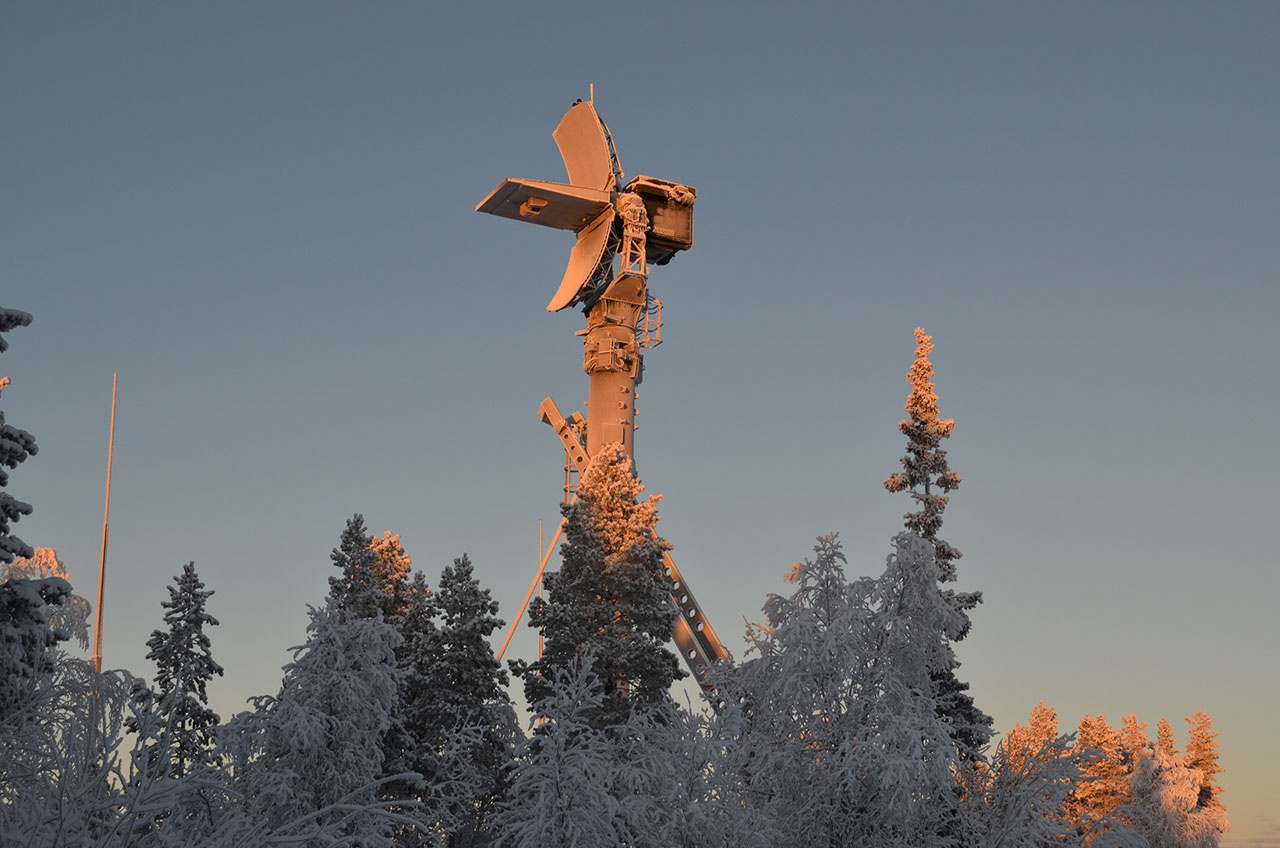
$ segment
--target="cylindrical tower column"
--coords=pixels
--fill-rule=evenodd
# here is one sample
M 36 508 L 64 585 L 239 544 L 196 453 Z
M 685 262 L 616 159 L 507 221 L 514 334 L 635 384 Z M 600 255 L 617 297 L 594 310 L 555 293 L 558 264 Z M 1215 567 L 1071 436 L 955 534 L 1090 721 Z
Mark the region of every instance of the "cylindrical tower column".
M 620 443 L 628 456 L 634 459 L 635 397 L 642 356 L 636 335 L 637 326 L 644 313 L 646 295 L 645 280 L 643 276 L 626 274 L 613 281 L 587 314 L 588 326 L 584 342 L 583 368 L 589 378 L 587 426 L 587 453 L 594 458 L 606 444 Z

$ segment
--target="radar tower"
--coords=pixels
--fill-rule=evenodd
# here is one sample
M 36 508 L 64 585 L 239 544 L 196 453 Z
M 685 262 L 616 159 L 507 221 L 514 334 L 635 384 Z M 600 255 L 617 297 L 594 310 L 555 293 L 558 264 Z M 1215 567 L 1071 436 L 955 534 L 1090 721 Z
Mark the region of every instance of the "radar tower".
M 611 133 L 594 108 L 593 100 L 577 101 L 571 106 L 552 134 L 563 159 L 569 180 L 568 184 L 508 178 L 477 205 L 477 211 L 573 232 L 576 238 L 563 277 L 546 310 L 554 312 L 580 305 L 586 317 L 582 366 L 588 377 L 587 416 L 576 413 L 566 419 L 549 396 L 539 405 L 539 418 L 554 429 L 566 452 L 565 501 L 573 500 L 575 480 L 604 445 L 617 443 L 634 463 L 634 445 L 636 388 L 643 379 L 643 351 L 661 343 L 661 302 L 648 293 L 649 266 L 667 264 L 677 252 L 692 247 L 694 187 L 639 174 L 626 184 Z M 669 555 L 663 557 L 671 582 L 672 602 L 679 611 L 673 638 L 699 684 L 707 689 L 709 666 L 730 659 Z M 524 612 L 523 606 L 511 626 L 515 628 Z M 544 555 L 538 574 L 549 559 Z

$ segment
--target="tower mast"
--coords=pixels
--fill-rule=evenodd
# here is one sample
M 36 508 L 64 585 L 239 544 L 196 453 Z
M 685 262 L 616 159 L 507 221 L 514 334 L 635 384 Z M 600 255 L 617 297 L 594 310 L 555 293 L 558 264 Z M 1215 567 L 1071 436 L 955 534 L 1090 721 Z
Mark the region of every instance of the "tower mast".
M 109 527 L 109 516 L 116 407 L 116 396 L 118 373 L 113 373 L 113 381 L 105 497 L 96 606 L 95 610 L 94 643 L 92 662 L 96 672 L 102 672 L 102 642 L 105 572 Z
M 573 501 L 573 474 L 580 479 L 590 460 L 607 445 L 618 444 L 634 464 L 634 444 L 636 387 L 643 378 L 643 349 L 660 343 L 660 303 L 647 292 L 649 265 L 666 265 L 676 253 L 692 247 L 694 187 L 642 175 L 625 182 L 611 134 L 595 110 L 593 92 L 590 100 L 574 102 L 553 133 L 569 178 L 569 184 L 508 178 L 477 205 L 477 211 L 574 232 L 576 237 L 562 281 L 546 309 L 553 312 L 579 305 L 586 316 L 582 366 L 588 377 L 588 414 L 564 417 L 550 397 L 539 406 L 539 417 L 558 434 L 566 453 L 565 503 Z M 663 553 L 674 607 L 679 611 L 672 636 L 699 684 L 710 687 L 708 672 L 713 664 L 729 658 L 668 553 Z M 503 646 L 504 652 L 551 554 L 549 546 Z

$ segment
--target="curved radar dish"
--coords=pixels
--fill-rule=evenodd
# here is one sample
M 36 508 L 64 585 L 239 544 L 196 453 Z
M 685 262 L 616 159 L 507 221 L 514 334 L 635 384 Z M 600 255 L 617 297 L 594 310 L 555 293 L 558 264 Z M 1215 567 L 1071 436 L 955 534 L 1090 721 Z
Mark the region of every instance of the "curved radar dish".
M 570 177 L 568 185 L 532 180 L 507 179 L 475 208 L 480 211 L 560 229 L 573 230 L 577 236 L 564 276 L 546 310 L 554 312 L 591 298 L 602 276 L 608 280 L 617 243 L 613 236 L 617 187 L 621 174 L 617 154 L 607 128 L 590 101 L 577 101 L 566 113 L 552 134 Z
M 612 247 L 613 222 L 617 214 L 610 207 L 592 223 L 577 233 L 577 241 L 571 252 L 567 267 L 559 287 L 546 308 L 550 312 L 559 311 L 591 295 L 595 290 L 600 270 L 611 271 L 614 253 Z
M 580 101 L 572 105 L 552 134 L 562 157 L 571 185 L 613 192 L 619 178 L 617 155 L 607 129 L 591 102 Z

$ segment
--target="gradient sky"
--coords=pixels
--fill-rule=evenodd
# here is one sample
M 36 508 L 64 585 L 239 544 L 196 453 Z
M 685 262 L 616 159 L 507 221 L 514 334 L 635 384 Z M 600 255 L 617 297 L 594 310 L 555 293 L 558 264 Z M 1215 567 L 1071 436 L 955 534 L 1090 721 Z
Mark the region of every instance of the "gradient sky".
M 546 314 L 573 237 L 472 211 L 505 176 L 564 180 L 551 129 L 590 83 L 626 170 L 696 185 L 696 246 L 650 278 L 665 306 L 664 344 L 649 355 L 640 404 L 637 462 L 650 491 L 664 493 L 661 528 L 721 637 L 741 656 L 743 626 L 820 533 L 840 532 L 855 575 L 878 573 L 909 501 L 881 489 L 906 445 L 898 431 L 917 324 L 931 332 L 942 415 L 956 418 L 950 465 L 964 477 L 941 534 L 964 552 L 960 586 L 986 594 L 959 654 L 977 700 L 1007 730 L 1043 698 L 1071 729 L 1085 713 L 1171 720 L 1185 742 L 1185 716 L 1204 708 L 1219 728 L 1232 846 L 1280 846 L 1275 773 L 1280 758 L 1275 480 L 1280 479 L 1273 328 L 1280 311 L 1279 4 L 814 4 L 785 12 L 773 3 L 303 3 L 6 3 L 0 13 L 2 304 L 35 314 L 0 360 L 7 420 L 36 434 L 41 453 L 12 474 L 9 491 L 37 510 L 14 528 L 28 543 L 57 547 L 82 595 L 95 592 L 112 372 L 120 372 L 104 662 L 150 675 L 144 647 L 172 578 L 191 559 L 212 590 L 214 655 L 228 670 L 210 692 L 225 719 L 254 694 L 271 692 L 332 572 L 328 555 L 352 512 L 396 533 L 429 578 L 465 550 L 510 619 L 537 566 L 538 519 L 555 526 L 563 452 L 535 409 L 550 394 L 568 414 L 585 398 L 578 311 Z M 533 634 L 522 627 L 511 652 L 530 655 Z

